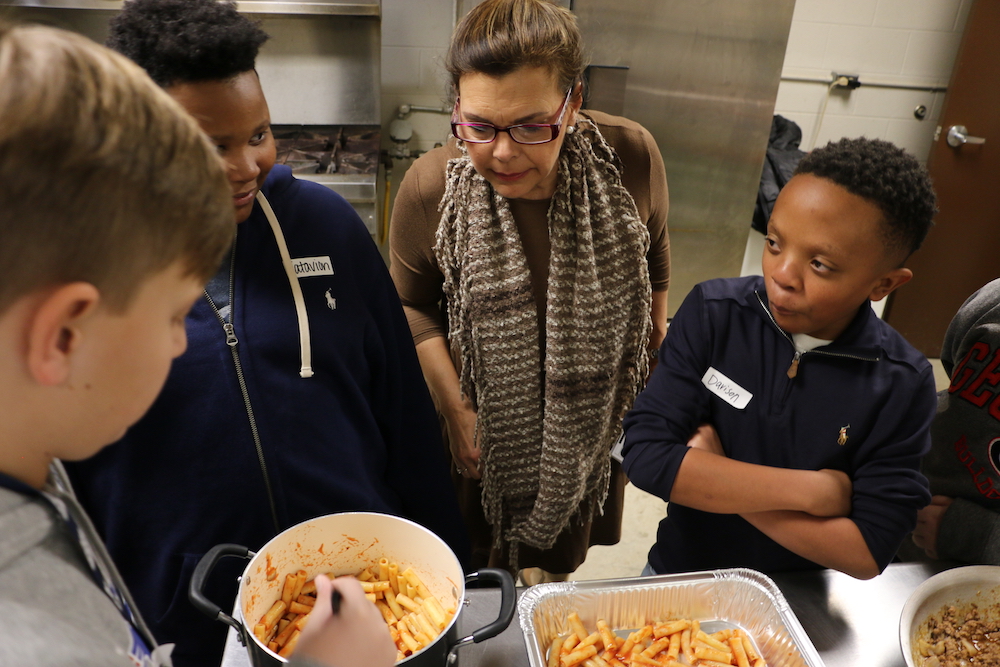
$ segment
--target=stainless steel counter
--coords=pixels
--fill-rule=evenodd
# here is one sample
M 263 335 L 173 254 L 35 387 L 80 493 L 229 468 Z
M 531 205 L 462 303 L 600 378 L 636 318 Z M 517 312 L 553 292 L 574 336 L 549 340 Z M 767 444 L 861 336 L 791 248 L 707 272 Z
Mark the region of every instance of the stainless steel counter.
M 944 568 L 924 563 L 891 564 L 883 574 L 869 581 L 861 581 L 831 570 L 772 575 L 827 667 L 905 667 L 898 639 L 899 616 L 907 597 L 919 584 Z M 528 667 L 529 663 L 519 622 L 516 616 L 509 628 L 498 637 L 459 649 L 459 662 L 466 667 Z M 500 600 L 499 589 L 473 589 L 466 591 L 469 601 L 459 620 L 459 636 L 464 636 L 496 618 Z M 237 641 L 231 630 L 222 667 L 249 667 L 247 652 Z M 519 595 L 526 589 L 518 588 Z
M 901 611 L 911 592 L 925 580 L 945 568 L 927 563 L 891 564 L 880 576 L 868 581 L 862 581 L 834 571 L 786 574 L 772 576 L 828 667 L 862 666 L 867 667 L 906 667 L 900 646 L 898 628 Z

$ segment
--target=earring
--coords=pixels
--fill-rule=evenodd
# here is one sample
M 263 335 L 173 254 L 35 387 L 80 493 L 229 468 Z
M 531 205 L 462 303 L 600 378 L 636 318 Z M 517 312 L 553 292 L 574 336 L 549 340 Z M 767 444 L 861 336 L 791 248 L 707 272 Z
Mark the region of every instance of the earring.
M 575 126 L 568 126 L 566 131 L 568 135 L 569 134 L 573 134 L 575 131 Z

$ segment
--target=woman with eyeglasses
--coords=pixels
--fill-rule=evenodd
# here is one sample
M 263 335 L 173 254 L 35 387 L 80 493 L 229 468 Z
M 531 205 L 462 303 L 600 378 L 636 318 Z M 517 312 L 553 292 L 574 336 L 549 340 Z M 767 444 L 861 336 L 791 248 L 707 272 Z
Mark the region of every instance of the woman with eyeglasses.
M 436 403 L 454 463 L 452 473 L 474 545 L 474 566 L 500 566 L 519 573 L 526 584 L 565 579 L 584 561 L 589 545 L 618 543 L 626 478 L 610 453 L 620 433 L 620 421 L 641 388 L 666 329 L 669 246 L 666 225 L 668 202 L 663 161 L 651 135 L 635 121 L 582 109 L 583 65 L 581 37 L 572 13 L 545 0 L 487 0 L 473 9 L 455 30 L 446 61 L 455 96 L 452 129 L 455 139 L 415 160 L 400 186 L 391 220 L 391 272 L 406 311 L 422 368 Z

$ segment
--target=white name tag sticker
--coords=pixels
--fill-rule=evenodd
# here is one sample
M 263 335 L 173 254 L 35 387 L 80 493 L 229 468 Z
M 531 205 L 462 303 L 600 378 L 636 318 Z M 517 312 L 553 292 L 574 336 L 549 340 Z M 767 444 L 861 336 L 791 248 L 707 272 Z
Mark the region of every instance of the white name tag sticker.
M 625 439 L 625 435 L 623 431 L 617 440 L 614 445 L 611 452 L 611 457 L 620 463 L 623 463 L 623 447 Z
M 713 393 L 734 407 L 741 410 L 747 406 L 753 397 L 752 393 L 735 383 L 729 378 L 714 368 L 710 367 L 705 374 L 702 379 L 703 384 Z
M 334 273 L 332 262 L 329 256 L 321 256 L 317 257 L 313 257 L 295 258 L 291 260 L 296 276 L 301 279 L 306 277 L 324 275 L 333 275 Z

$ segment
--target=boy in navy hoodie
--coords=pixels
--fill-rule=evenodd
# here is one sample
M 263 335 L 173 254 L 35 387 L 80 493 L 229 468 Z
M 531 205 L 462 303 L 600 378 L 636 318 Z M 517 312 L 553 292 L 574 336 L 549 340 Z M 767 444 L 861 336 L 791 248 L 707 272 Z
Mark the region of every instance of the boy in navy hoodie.
M 199 613 L 186 599 L 194 564 L 214 545 L 233 542 L 255 550 L 284 529 L 317 516 L 344 511 L 372 511 L 405 516 L 438 533 L 463 560 L 468 558 L 468 541 L 450 482 L 438 422 L 394 285 L 367 229 L 346 199 L 322 185 L 294 178 L 288 166 L 278 165 L 267 100 L 254 67 L 258 49 L 268 36 L 232 3 L 213 0 L 130 0 L 110 22 L 108 44 L 140 65 L 200 123 L 226 165 L 237 229 L 231 246 L 186 320 L 189 349 L 175 363 L 162 392 L 146 416 L 94 459 L 68 468 L 77 490 L 156 635 L 176 642 L 175 663 L 181 667 L 214 667 L 222 659 L 227 627 Z M 223 602 L 236 599 L 239 561 L 222 561 L 206 585 L 207 598 Z
M 161 389 L 172 361 L 186 349 L 184 318 L 228 246 L 234 229 L 231 198 L 222 165 L 197 125 L 134 64 L 78 35 L 45 27 L 0 27 L 0 296 L 0 611 L 4 626 L 0 666 L 170 667 L 170 645 L 159 644 L 67 481 L 61 460 L 76 461 L 91 456 L 140 418 Z M 336 667 L 360 664 L 383 667 L 393 664 L 395 651 L 382 619 L 355 581 L 318 578 L 319 600 L 291 662 L 303 667 L 315 659 Z M 338 616 L 330 608 L 333 587 L 344 597 Z
M 872 578 L 886 567 L 930 497 L 918 463 L 929 447 L 929 427 L 935 412 L 935 384 L 930 363 L 873 312 L 869 302 L 880 300 L 913 277 L 903 263 L 925 238 L 935 212 L 935 197 L 926 171 L 914 158 L 886 141 L 844 138 L 808 154 L 781 193 L 769 220 L 761 276 L 708 281 L 695 287 L 675 315 L 660 353 L 660 363 L 625 421 L 624 467 L 632 483 L 669 501 L 668 515 L 660 524 L 646 574 L 747 566 L 764 572 L 829 567 L 859 578 Z

